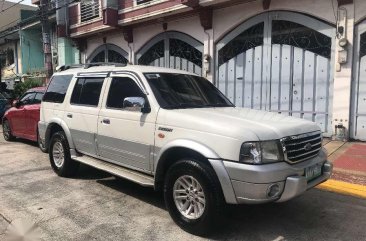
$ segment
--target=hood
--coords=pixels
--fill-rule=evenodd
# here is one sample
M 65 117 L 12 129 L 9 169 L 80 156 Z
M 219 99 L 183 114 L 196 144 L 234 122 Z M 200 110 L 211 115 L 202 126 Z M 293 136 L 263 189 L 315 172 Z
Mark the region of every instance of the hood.
M 159 124 L 175 127 L 194 130 L 204 132 L 210 132 L 210 133 L 234 138 L 239 140 L 256 137 L 260 140 L 267 140 L 278 139 L 283 137 L 321 130 L 316 124 L 316 123 L 302 119 L 283 115 L 272 112 L 263 111 L 244 108 L 232 107 L 226 107 L 224 108 L 201 108 L 187 109 L 161 110 L 159 114 L 163 118 L 159 118 Z

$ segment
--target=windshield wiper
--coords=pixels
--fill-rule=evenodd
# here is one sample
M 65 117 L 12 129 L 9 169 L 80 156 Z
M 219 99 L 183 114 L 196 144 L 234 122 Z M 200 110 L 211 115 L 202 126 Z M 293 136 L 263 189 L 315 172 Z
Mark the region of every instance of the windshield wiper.
M 182 103 L 175 105 L 171 105 L 166 108 L 171 109 L 180 109 L 195 108 L 203 108 L 207 106 L 205 105 L 201 105 L 189 103 Z
M 215 104 L 210 104 L 204 105 L 207 107 L 233 107 L 235 106 L 230 104 L 224 103 L 213 103 Z

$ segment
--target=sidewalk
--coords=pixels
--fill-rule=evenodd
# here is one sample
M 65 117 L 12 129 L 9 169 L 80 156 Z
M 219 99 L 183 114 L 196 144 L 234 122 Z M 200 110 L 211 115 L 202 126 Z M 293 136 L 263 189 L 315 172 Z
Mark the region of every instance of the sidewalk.
M 319 188 L 331 191 L 359 197 L 366 198 L 366 143 L 358 142 L 350 142 L 332 141 L 329 139 L 325 139 L 323 142 L 324 147 L 328 152 L 328 159 L 333 163 L 334 167 L 334 171 L 331 180 L 319 185 Z

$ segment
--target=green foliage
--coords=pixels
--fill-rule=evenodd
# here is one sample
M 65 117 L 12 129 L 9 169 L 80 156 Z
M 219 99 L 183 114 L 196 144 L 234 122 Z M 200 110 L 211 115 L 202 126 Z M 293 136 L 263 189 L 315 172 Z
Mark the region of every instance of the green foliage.
M 14 98 L 18 99 L 20 97 L 28 90 L 35 87 L 39 87 L 43 85 L 43 82 L 41 78 L 36 78 L 32 79 L 29 79 L 23 82 L 19 83 L 15 85 L 13 95 L 14 93 Z

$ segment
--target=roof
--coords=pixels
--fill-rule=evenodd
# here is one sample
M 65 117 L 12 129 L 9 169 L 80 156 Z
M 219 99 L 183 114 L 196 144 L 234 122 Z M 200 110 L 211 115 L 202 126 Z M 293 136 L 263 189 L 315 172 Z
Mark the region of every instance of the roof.
M 128 65 L 124 67 L 116 67 L 113 65 L 104 65 L 102 66 L 94 66 L 87 68 L 80 67 L 76 68 L 72 68 L 59 72 L 55 73 L 56 75 L 61 74 L 70 74 L 85 73 L 102 72 L 123 71 L 132 71 L 138 73 L 147 73 L 151 72 L 154 73 L 158 72 L 163 73 L 172 73 L 187 74 L 192 75 L 192 73 L 185 71 L 167 68 L 151 66 L 133 65 Z
M 27 91 L 28 92 L 45 92 L 46 91 L 46 87 L 34 87 L 36 88 L 32 88 Z

